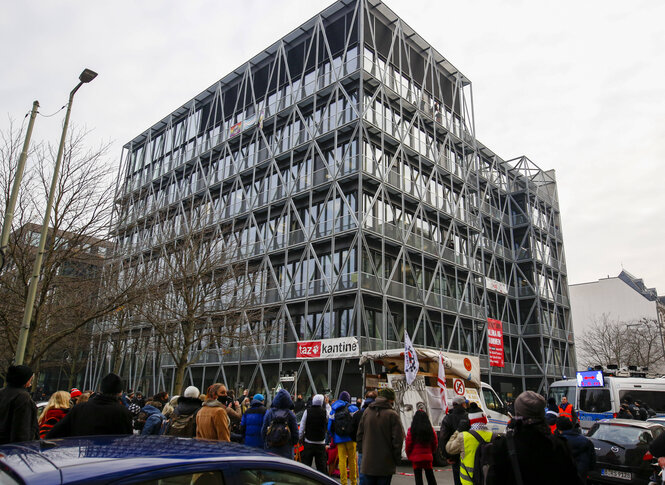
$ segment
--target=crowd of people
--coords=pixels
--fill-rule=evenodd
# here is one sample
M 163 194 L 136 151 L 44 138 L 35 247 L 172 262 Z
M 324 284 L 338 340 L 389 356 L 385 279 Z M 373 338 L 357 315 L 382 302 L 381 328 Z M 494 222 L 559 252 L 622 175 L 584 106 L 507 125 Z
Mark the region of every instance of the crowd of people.
M 338 473 L 342 484 L 388 484 L 400 460 L 405 437 L 399 416 L 394 409 L 395 391 L 389 388 L 369 392 L 364 400 L 352 402 L 349 392 L 341 392 L 336 400 L 318 393 L 305 401 L 300 395 L 295 400 L 284 388 L 278 391 L 268 407 L 264 394 L 251 395 L 246 390 L 239 400 L 221 383 L 211 384 L 203 395 L 195 386 L 188 386 L 180 396 L 170 396 L 168 392 L 160 392 L 148 398 L 131 390 L 125 392 L 122 378 L 112 373 L 102 378 L 98 392 L 74 390 L 53 392 L 40 416 L 28 390 L 32 386 L 33 372 L 28 366 L 10 366 L 6 375 L 6 386 L 0 392 L 0 444 L 77 436 L 139 434 L 144 435 L 166 435 L 222 441 L 233 441 L 264 449 L 290 459 L 298 458 L 304 463 L 327 475 Z M 419 431 L 409 435 L 408 447 L 419 456 L 418 467 L 432 470 L 431 437 L 427 437 L 429 454 L 423 452 L 420 440 L 425 434 Z M 428 417 L 423 413 L 426 422 L 425 427 L 436 440 Z
M 455 485 L 492 484 L 585 484 L 587 473 L 595 464 L 594 446 L 581 432 L 574 408 L 565 398 L 559 404 L 531 391 L 525 391 L 509 404 L 512 417 L 504 436 L 497 436 L 487 428 L 488 420 L 479 405 L 457 395 L 441 423 L 438 435 L 426 412 L 418 408 L 406 433 L 394 407 L 395 391 L 390 388 L 369 391 L 363 400 L 352 401 L 350 394 L 343 390 L 335 400 L 318 393 L 305 400 L 299 395 L 295 400 L 284 388 L 278 391 L 268 407 L 264 394 L 244 392 L 239 400 L 221 383 L 211 384 L 203 395 L 195 386 L 188 386 L 180 396 L 170 396 L 168 392 L 160 392 L 149 398 L 131 390 L 124 392 L 123 379 L 112 373 L 102 378 L 98 392 L 74 390 L 53 392 L 40 416 L 28 390 L 34 375 L 28 366 L 10 366 L 6 376 L 6 386 L 0 392 L 0 444 L 43 439 L 112 434 L 166 435 L 222 441 L 232 441 L 267 450 L 289 459 L 295 458 L 327 475 L 338 473 L 342 484 L 388 485 L 402 457 L 403 445 L 414 470 L 415 483 L 436 484 L 433 468 L 434 456 L 440 451 L 451 466 Z M 627 396 L 626 412 L 636 419 L 642 419 L 643 409 L 648 417 L 648 406 L 635 402 Z

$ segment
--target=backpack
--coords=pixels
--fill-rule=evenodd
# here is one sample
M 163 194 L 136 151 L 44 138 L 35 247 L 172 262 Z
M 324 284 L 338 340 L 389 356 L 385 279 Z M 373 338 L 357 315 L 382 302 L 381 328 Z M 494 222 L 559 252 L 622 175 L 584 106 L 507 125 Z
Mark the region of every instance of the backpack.
M 141 431 L 144 427 L 147 419 L 148 419 L 149 415 L 145 412 L 144 411 L 140 411 L 136 417 L 133 425 L 134 429 Z
M 468 431 L 479 443 L 479 445 L 475 453 L 473 469 L 473 485 L 486 485 L 488 482 L 489 470 L 493 463 L 493 444 L 496 436 L 493 434 L 489 442 L 484 439 L 480 434 L 473 430 Z
M 189 415 L 172 415 L 165 433 L 166 435 L 184 437 L 194 437 L 196 433 L 196 417 L 197 411 Z
M 281 410 L 277 410 L 273 416 L 267 429 L 266 436 L 266 443 L 269 448 L 277 448 L 289 444 L 291 439 L 291 433 L 288 424 L 288 411 Z
M 351 414 L 348 409 L 348 404 L 337 409 L 334 414 L 334 431 L 338 436 L 343 437 L 353 437 L 353 418 Z

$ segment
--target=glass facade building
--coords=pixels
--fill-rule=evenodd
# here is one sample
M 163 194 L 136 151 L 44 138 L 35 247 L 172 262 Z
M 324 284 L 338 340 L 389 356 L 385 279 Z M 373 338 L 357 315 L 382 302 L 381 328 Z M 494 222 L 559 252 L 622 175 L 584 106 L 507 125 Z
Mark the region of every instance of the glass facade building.
M 363 380 L 356 359 L 305 361 L 296 359 L 297 341 L 357 336 L 362 351 L 401 347 L 405 327 L 415 345 L 479 355 L 485 379 L 502 395 L 527 388 L 541 391 L 553 380 L 572 373 L 575 366 L 564 253 L 555 177 L 525 157 L 504 161 L 475 138 L 471 82 L 384 4 L 375 0 L 340 0 L 296 29 L 125 145 L 116 196 L 116 249 L 135 265 L 147 264 L 161 253 L 160 242 L 190 229 L 194 214 L 224 245 L 233 243 L 236 260 L 245 262 L 255 301 L 267 330 L 258 341 L 223 349 L 212 345 L 187 372 L 188 382 L 204 388 L 214 381 L 271 392 L 285 372 L 296 371 L 299 392 L 347 389 L 359 396 Z M 168 388 L 173 364 L 166 355 L 135 353 L 120 366 L 135 388 L 143 378 L 149 385 Z M 488 366 L 487 318 L 502 321 L 505 367 Z

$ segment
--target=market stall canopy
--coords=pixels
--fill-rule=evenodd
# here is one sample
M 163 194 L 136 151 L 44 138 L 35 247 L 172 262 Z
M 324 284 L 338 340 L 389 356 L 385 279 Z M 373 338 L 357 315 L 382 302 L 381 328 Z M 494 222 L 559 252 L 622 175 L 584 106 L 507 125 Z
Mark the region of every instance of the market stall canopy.
M 438 351 L 433 349 L 415 348 L 416 353 L 421 366 L 425 364 L 429 372 L 436 373 L 437 371 L 439 354 L 442 353 L 444 357 L 445 369 L 447 377 L 461 377 L 475 385 L 476 387 L 480 387 L 481 382 L 480 377 L 480 368 L 478 356 L 465 355 Z M 403 367 L 404 352 L 403 349 L 387 349 L 389 350 L 368 351 L 362 353 L 358 363 L 362 365 L 369 361 L 383 361 L 384 365 L 389 362 L 402 363 L 400 367 Z

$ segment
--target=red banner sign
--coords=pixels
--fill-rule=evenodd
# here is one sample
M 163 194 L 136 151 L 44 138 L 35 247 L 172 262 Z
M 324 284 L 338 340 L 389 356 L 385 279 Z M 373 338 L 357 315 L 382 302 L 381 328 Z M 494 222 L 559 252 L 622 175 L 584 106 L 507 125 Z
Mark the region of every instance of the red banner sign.
M 499 367 L 504 367 L 504 348 L 503 339 L 502 322 L 498 320 L 488 318 L 488 344 L 489 362 L 490 366 Z

